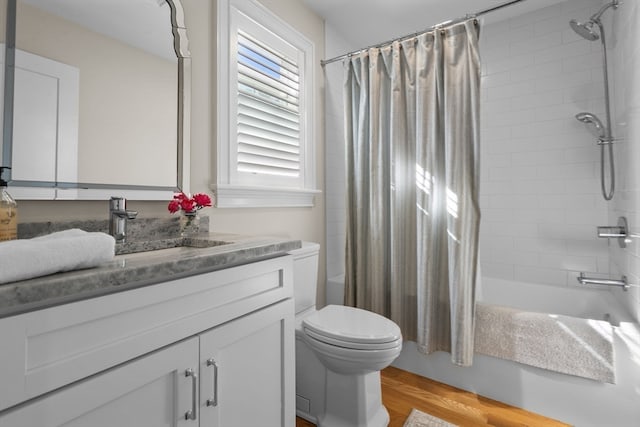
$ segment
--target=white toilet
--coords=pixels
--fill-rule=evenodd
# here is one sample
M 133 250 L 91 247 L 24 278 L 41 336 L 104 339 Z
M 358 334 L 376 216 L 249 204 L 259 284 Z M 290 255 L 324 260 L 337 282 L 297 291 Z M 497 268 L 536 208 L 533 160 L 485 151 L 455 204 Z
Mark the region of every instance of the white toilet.
M 329 305 L 319 310 L 315 308 L 319 244 L 304 242 L 302 248 L 290 252 L 294 259 L 294 277 L 296 317 L 296 401 L 297 415 L 322 427 L 382 427 L 388 425 L 389 416 L 381 401 L 380 370 L 388 366 L 400 353 L 402 346 L 402 337 L 399 327 L 392 321 L 369 311 L 338 305 Z

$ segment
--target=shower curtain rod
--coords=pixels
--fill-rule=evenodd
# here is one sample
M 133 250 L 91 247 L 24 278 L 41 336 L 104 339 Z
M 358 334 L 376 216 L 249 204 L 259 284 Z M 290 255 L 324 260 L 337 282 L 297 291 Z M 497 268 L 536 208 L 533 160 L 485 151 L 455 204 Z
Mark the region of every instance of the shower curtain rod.
M 450 25 L 465 21 L 465 20 L 475 18 L 488 13 L 516 4 L 527 0 L 512 0 L 505 3 L 489 8 L 477 12 L 472 14 L 468 14 L 464 17 L 446 21 L 432 26 L 424 30 L 400 37 L 360 49 L 326 60 L 321 60 L 320 63 L 323 67 L 328 64 L 367 50 L 371 48 L 375 48 L 385 46 L 395 41 L 400 41 L 412 38 L 424 33 L 434 30 L 446 25 Z

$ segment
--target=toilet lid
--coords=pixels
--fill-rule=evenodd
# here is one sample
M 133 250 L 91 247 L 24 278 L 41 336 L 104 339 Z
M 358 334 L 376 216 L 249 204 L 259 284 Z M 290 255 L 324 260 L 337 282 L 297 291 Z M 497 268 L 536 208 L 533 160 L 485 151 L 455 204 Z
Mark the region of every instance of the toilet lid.
M 304 319 L 303 326 L 308 334 L 315 339 L 331 344 L 350 348 L 373 349 L 382 349 L 398 345 L 402 338 L 400 329 L 393 321 L 372 312 L 351 307 L 333 305 L 329 305 Z
M 305 328 L 304 333 L 306 337 L 334 346 L 348 349 L 359 350 L 367 350 L 371 351 L 378 350 L 387 350 L 401 347 L 402 343 L 400 338 L 399 340 L 382 343 L 373 343 L 351 342 L 321 335 L 316 333 L 310 329 Z

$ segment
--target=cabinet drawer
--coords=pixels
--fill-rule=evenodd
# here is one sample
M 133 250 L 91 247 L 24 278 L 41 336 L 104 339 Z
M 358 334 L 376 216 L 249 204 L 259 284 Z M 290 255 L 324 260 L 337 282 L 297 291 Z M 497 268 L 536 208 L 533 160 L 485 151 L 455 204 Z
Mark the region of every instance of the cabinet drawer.
M 261 308 L 293 296 L 292 267 L 291 257 L 284 256 L 273 259 L 144 287 L 128 291 L 0 319 L 0 336 L 4 339 L 3 362 L 0 368 L 0 376 L 3 380 L 0 390 L 0 410 L 73 382 Z

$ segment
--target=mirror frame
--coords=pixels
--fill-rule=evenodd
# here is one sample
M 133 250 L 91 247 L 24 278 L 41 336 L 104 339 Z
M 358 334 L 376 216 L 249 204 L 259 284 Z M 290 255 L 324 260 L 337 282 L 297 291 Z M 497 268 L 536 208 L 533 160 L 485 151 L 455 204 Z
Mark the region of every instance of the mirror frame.
M 170 21 L 174 42 L 174 49 L 178 62 L 177 101 L 177 131 L 176 140 L 177 150 L 176 187 L 108 184 L 96 183 L 81 183 L 26 181 L 16 181 L 11 179 L 10 169 L 6 171 L 4 178 L 13 189 L 18 189 L 18 194 L 14 194 L 18 200 L 102 200 L 109 199 L 114 193 L 135 200 L 167 200 L 176 191 L 189 192 L 190 182 L 190 134 L 191 92 L 191 55 L 189 50 L 188 39 L 183 6 L 180 0 L 165 0 L 170 8 Z M 5 165 L 10 166 L 12 158 L 13 130 L 13 108 L 14 98 L 17 0 L 7 0 L 4 75 L 2 160 Z M 36 187 L 47 190 L 73 190 L 64 192 L 56 191 L 51 198 L 51 191 L 39 191 Z

